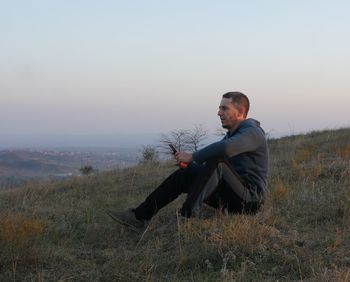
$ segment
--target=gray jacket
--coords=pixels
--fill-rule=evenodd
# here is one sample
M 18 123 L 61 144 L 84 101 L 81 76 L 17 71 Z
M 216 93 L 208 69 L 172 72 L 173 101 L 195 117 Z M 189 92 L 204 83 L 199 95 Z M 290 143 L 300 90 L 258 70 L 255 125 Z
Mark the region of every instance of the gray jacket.
M 199 165 L 212 158 L 226 158 L 232 166 L 235 171 L 241 176 L 250 189 L 252 194 L 258 196 L 258 200 L 264 200 L 267 192 L 268 157 L 268 149 L 265 134 L 258 121 L 251 119 L 246 119 L 240 123 L 233 133 L 228 132 L 222 140 L 211 144 L 193 153 L 193 161 Z

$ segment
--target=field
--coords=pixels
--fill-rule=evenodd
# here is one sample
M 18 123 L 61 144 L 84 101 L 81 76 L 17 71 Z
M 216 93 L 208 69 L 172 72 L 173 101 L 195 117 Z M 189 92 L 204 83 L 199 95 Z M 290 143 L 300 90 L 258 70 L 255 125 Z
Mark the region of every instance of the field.
M 223 215 L 205 207 L 200 217 L 187 220 L 177 217 L 177 210 L 181 205 L 183 196 L 164 209 L 152 219 L 144 232 L 137 233 L 115 223 L 103 212 L 107 208 L 124 208 L 136 205 L 170 173 L 177 168 L 170 162 L 139 165 L 131 168 L 109 171 L 58 182 L 31 182 L 22 187 L 0 192 L 0 281 L 308 281 L 350 281 L 350 128 L 317 132 L 269 140 L 270 158 L 269 196 L 262 210 L 256 215 Z

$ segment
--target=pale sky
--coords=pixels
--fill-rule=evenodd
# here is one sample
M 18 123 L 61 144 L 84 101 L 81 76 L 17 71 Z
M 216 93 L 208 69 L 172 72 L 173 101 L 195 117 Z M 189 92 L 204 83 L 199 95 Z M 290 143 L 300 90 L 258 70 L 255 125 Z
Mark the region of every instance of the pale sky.
M 65 0 L 21 1 L 0 1 L 0 137 L 22 134 L 76 134 L 155 133 L 188 128 L 195 124 L 202 124 L 213 132 L 220 127 L 217 111 L 222 94 L 229 91 L 241 91 L 251 99 L 250 117 L 259 120 L 266 131 L 276 135 L 350 126 L 350 1 L 297 0 L 293 1 L 270 0 L 248 1 L 190 1 L 93 1 Z

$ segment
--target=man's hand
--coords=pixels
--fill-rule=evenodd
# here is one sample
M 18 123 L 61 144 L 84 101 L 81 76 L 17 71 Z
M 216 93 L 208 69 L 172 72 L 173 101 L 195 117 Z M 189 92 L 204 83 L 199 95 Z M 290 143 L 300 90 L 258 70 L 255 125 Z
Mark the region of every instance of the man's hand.
M 192 155 L 191 153 L 183 152 L 179 152 L 175 153 L 175 158 L 178 164 L 180 164 L 180 162 L 190 163 L 193 159 L 192 160 Z

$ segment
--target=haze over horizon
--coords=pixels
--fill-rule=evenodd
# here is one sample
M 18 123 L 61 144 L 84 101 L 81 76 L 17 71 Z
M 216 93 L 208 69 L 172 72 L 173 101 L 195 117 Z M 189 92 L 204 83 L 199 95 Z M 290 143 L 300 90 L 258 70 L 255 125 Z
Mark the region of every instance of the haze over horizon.
M 2 1 L 0 13 L 0 148 L 18 144 L 63 143 L 67 146 L 78 144 L 114 144 L 122 139 L 102 140 L 102 136 L 129 136 L 133 134 L 149 136 L 174 130 L 190 128 L 195 124 L 202 124 L 211 132 L 220 127 L 217 111 L 222 94 L 229 91 L 240 91 L 248 95 L 251 101 L 250 117 L 259 120 L 265 130 L 274 136 L 350 126 L 348 108 L 350 104 L 350 39 L 349 35 L 350 23 L 350 1 L 295 1 L 291 2 L 271 1 L 155 1 L 135 2 L 113 1 L 35 1 Z M 123 142 L 130 145 L 133 139 L 126 138 Z

